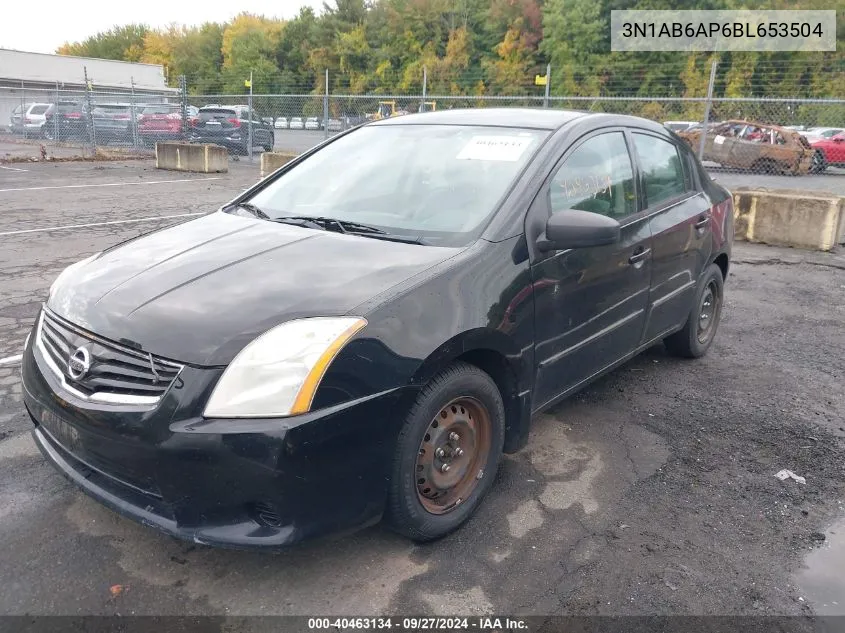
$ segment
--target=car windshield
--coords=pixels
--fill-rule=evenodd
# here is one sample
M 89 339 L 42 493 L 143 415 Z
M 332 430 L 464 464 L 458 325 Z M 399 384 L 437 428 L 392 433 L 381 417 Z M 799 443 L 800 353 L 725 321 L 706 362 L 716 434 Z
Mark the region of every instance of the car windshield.
M 440 125 L 392 125 L 363 127 L 325 146 L 258 192 L 249 201 L 271 219 L 287 216 L 327 217 L 376 227 L 389 234 L 422 238 L 426 243 L 443 246 L 465 245 L 475 238 L 509 187 L 548 133 L 544 131 L 510 128 Z

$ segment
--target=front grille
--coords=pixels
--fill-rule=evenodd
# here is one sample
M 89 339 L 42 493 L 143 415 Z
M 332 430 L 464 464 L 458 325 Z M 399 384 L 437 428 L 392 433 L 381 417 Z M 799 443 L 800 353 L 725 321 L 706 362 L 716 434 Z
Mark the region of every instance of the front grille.
M 45 359 L 66 387 L 81 397 L 89 399 L 115 403 L 154 404 L 164 395 L 178 375 L 181 366 L 101 338 L 73 325 L 44 309 L 38 333 L 39 346 Z M 86 350 L 78 354 L 86 356 L 88 368 L 79 375 L 79 364 L 75 375 L 71 372 L 71 358 L 79 350 Z

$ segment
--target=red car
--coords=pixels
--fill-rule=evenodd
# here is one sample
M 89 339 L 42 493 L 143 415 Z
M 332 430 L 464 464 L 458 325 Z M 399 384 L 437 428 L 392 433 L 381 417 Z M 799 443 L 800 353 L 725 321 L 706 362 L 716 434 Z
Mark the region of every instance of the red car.
M 144 143 L 152 145 L 157 141 L 168 140 L 175 140 L 183 138 L 181 105 L 177 104 L 158 104 L 145 107 L 141 114 L 138 125 L 138 133 Z M 197 108 L 193 106 L 188 106 L 188 124 L 193 125 L 197 116 Z
M 829 138 L 821 139 L 811 142 L 811 146 L 817 151 L 813 162 L 813 171 L 820 172 L 824 171 L 828 166 L 841 167 L 845 168 L 845 132 L 842 132 Z

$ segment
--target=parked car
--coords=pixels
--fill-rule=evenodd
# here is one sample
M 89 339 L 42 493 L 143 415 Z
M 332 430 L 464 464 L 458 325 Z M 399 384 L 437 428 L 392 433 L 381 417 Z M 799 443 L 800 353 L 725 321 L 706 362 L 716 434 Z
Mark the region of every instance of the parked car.
M 275 129 L 288 129 L 288 119 L 285 117 L 276 117 L 274 124 Z
M 845 168 L 845 131 L 835 135 L 810 142 L 812 147 L 816 153 L 813 167 L 813 171 L 820 174 L 830 166 L 836 167 Z
M 41 130 L 46 119 L 45 115 L 51 104 L 43 103 L 27 103 L 15 107 L 11 114 L 9 128 L 12 133 L 25 134 L 30 137 L 37 137 L 41 136 Z
M 811 142 L 820 139 L 827 139 L 842 133 L 845 132 L 845 128 L 831 127 L 811 127 L 801 133 Z
M 61 100 L 56 104 L 51 104 L 45 114 L 45 122 L 42 128 L 42 135 L 49 140 L 57 140 L 80 139 L 85 140 L 89 139 L 88 128 L 88 106 L 83 100 Z
M 197 124 L 191 129 L 191 142 L 212 143 L 223 146 L 236 153 L 245 154 L 249 153 L 249 108 L 245 105 L 233 106 L 206 106 L 199 109 Z M 253 114 L 252 124 L 253 146 L 260 146 L 266 151 L 272 151 L 274 144 L 274 131 L 272 126 L 260 120 Z
M 321 129 L 321 123 L 319 118 L 315 117 L 307 117 L 304 126 L 306 130 L 317 130 Z
M 182 129 L 182 104 L 165 104 L 147 105 L 141 112 L 138 125 L 138 133 L 144 145 L 151 145 L 158 141 L 183 139 L 184 135 Z M 189 105 L 186 109 L 188 129 L 197 122 L 199 108 Z
M 774 173 L 807 174 L 813 167 L 814 151 L 805 137 L 799 132 L 771 124 L 739 120 L 731 120 L 720 123 L 706 133 L 703 159 L 728 167 L 751 171 L 757 173 Z M 677 134 L 683 138 L 694 148 L 699 148 L 701 129 L 691 131 L 682 131 Z
M 133 129 L 132 114 L 134 110 L 137 118 L 145 107 L 138 105 L 134 105 L 126 103 L 101 103 L 95 105 L 92 110 L 92 119 L 96 142 L 105 144 L 112 141 L 127 142 L 133 141 Z
M 292 117 L 289 122 L 289 129 L 304 129 L 304 120 L 300 117 Z
M 663 124 L 666 128 L 676 132 L 686 130 L 693 126 L 699 123 L 695 121 L 664 121 Z
M 318 535 L 370 524 L 384 517 L 392 529 L 417 541 L 434 540 L 458 528 L 474 513 L 493 484 L 503 455 L 526 445 L 533 414 L 543 411 L 661 340 L 671 354 L 695 358 L 708 353 L 720 323 L 733 237 L 731 193 L 711 179 L 688 146 L 658 123 L 635 117 L 559 110 L 487 108 L 408 115 L 363 125 L 288 163 L 217 210 L 106 249 L 70 266 L 52 283 L 22 352 L 22 399 L 34 422 L 33 437 L 46 459 L 95 499 L 146 525 L 197 544 L 277 548 Z
M 328 131 L 341 131 L 343 128 L 343 123 L 340 119 L 334 118 L 330 118 L 328 121 Z

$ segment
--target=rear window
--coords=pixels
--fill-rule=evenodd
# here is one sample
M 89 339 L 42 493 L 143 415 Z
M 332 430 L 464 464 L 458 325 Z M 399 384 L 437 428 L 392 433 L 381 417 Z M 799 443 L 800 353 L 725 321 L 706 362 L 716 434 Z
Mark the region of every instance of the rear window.
M 43 114 L 48 110 L 49 106 L 50 105 L 37 105 L 32 108 L 30 113 L 35 115 L 39 115 Z
M 200 120 L 204 121 L 209 120 L 216 120 L 237 117 L 237 111 L 233 109 L 221 108 L 200 109 L 199 116 Z
M 82 105 L 74 103 L 63 103 L 58 106 L 59 112 L 78 112 L 82 110 Z
M 148 106 L 143 109 L 142 114 L 148 115 L 157 114 L 170 114 L 176 112 L 180 110 L 179 106 L 173 105 L 164 104 L 162 105 Z
M 130 111 L 130 106 L 118 105 L 105 104 L 101 104 L 96 106 L 96 110 L 100 111 L 113 113 L 128 112 Z

